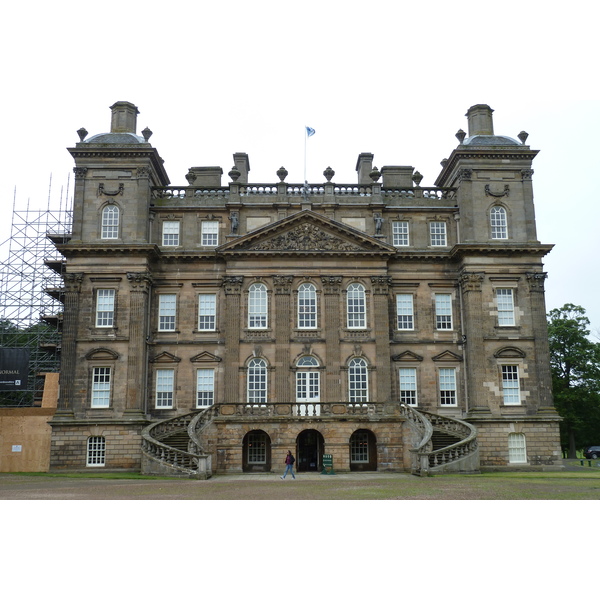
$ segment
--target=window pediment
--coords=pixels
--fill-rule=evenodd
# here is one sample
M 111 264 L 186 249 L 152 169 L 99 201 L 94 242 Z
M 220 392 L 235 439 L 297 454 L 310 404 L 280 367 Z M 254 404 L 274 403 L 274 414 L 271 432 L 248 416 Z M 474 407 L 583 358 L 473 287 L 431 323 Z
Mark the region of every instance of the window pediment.
M 116 352 L 107 348 L 95 348 L 87 353 L 84 357 L 88 360 L 116 360 L 121 356 Z
M 407 350 L 392 357 L 392 360 L 398 362 L 413 362 L 417 361 L 419 362 L 423 361 L 423 357 L 417 354 Z
M 181 361 L 181 359 L 172 354 L 168 352 L 162 352 L 155 357 L 150 361 L 153 363 L 177 363 Z
M 191 363 L 210 363 L 219 362 L 223 359 L 207 351 L 203 351 L 190 359 Z
M 432 356 L 432 360 L 438 362 L 460 362 L 463 360 L 462 356 L 450 351 L 445 351 L 433 357 Z
M 495 358 L 525 358 L 525 352 L 516 347 L 503 347 L 495 352 L 494 355 Z

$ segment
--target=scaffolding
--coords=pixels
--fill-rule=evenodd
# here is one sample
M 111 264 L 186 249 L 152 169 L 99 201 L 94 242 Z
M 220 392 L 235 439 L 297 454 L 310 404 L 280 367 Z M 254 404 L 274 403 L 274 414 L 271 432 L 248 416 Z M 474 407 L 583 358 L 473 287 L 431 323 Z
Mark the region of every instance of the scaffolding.
M 16 192 L 14 196 L 10 237 L 0 244 L 0 256 L 6 257 L 0 267 L 0 348 L 26 348 L 30 349 L 29 374 L 26 389 L 10 391 L 0 391 L 0 406 L 34 406 L 40 404 L 44 381 L 43 373 L 59 371 L 63 306 L 63 283 L 64 261 L 54 244 L 67 242 L 70 237 L 72 222 L 72 202 L 68 202 L 69 184 L 63 200 L 63 189 L 57 206 L 52 206 L 51 196 L 52 182 L 50 178 L 47 208 L 43 209 L 31 209 L 29 200 L 25 209 L 17 209 Z

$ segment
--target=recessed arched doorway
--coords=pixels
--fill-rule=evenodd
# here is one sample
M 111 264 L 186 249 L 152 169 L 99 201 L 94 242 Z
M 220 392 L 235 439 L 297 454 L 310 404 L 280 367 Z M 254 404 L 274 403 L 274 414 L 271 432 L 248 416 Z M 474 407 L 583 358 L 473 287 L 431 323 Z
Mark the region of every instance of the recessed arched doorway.
M 243 443 L 243 464 L 242 466 L 243 472 L 269 472 L 271 469 L 271 441 L 267 433 L 261 430 L 254 430 L 249 432 L 244 436 Z
M 377 462 L 376 439 L 374 434 L 370 430 L 364 429 L 359 429 L 353 433 L 350 439 L 350 471 L 377 471 Z
M 322 463 L 324 444 L 324 439 L 322 435 L 319 431 L 312 429 L 301 431 L 297 438 L 297 458 L 296 467 L 298 472 L 314 471 L 318 471 L 322 470 Z

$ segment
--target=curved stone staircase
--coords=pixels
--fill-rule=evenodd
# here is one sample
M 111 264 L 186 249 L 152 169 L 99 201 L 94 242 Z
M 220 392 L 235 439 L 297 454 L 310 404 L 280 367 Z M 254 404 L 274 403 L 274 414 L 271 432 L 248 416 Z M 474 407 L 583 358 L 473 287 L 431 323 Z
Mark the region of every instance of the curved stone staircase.
M 215 416 L 222 414 L 224 405 L 220 404 L 195 412 L 150 424 L 142 432 L 142 473 L 206 479 L 212 476 L 212 464 L 211 455 L 203 449 L 201 441 L 203 430 L 210 425 Z M 476 428 L 462 420 L 415 409 L 402 403 L 397 403 L 400 412 L 419 441 L 410 449 L 412 456 L 411 472 L 416 475 L 425 476 L 443 472 L 479 473 L 479 458 Z M 245 405 L 231 405 L 228 414 L 246 413 Z M 267 416 L 271 409 L 267 406 L 261 406 L 259 411 Z

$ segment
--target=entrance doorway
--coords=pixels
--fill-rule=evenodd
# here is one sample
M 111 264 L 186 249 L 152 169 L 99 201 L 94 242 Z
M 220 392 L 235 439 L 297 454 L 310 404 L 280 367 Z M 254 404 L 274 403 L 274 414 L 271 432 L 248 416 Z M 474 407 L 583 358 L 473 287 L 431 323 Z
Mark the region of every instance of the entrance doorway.
M 324 443 L 324 439 L 321 433 L 313 429 L 301 431 L 297 439 L 297 472 L 318 471 L 322 470 L 322 463 Z

